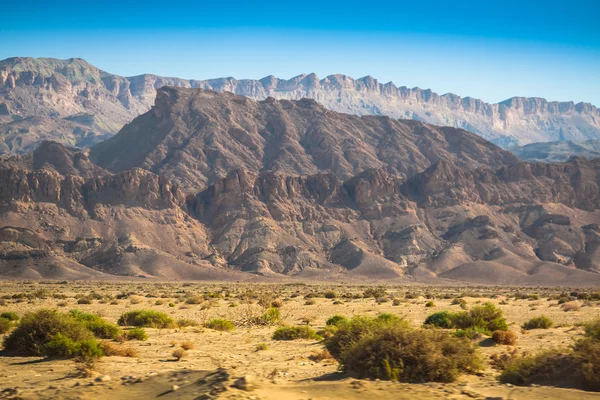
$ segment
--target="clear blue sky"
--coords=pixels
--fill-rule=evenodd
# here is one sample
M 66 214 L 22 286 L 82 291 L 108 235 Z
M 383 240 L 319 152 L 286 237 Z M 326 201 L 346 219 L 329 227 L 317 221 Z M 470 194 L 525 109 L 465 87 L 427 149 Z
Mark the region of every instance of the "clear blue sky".
M 272 74 L 282 78 L 313 72 L 322 77 L 336 72 L 356 77 L 371 75 L 383 82 L 393 81 L 397 85 L 427 87 L 441 94 L 449 92 L 495 102 L 514 96 L 535 96 L 555 100 L 587 101 L 600 107 L 600 1 L 532 1 L 522 0 L 486 1 L 361 1 L 211 1 L 84 1 L 0 0 L 0 58 L 23 56 L 64 58 L 81 57 L 104 70 L 126 76 L 145 73 L 201 79 L 228 76 L 239 78 L 260 78 Z

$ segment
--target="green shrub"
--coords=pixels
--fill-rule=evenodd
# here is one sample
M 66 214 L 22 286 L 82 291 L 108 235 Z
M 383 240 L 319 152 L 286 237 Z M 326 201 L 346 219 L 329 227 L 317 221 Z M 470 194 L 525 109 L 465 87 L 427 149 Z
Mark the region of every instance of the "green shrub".
M 541 352 L 535 355 L 517 358 L 507 364 L 501 374 L 499 378 L 501 382 L 519 385 L 529 384 L 543 380 L 548 380 L 552 378 L 562 365 L 566 365 L 569 356 L 558 350 L 554 349 Z
M 279 308 L 277 307 L 271 307 L 264 313 L 263 318 L 264 322 L 268 324 L 274 324 L 278 322 L 281 318 L 281 313 Z
M 453 335 L 457 337 L 463 338 L 463 337 L 468 339 L 471 340 L 479 340 L 485 335 L 489 336 L 489 332 L 485 329 L 478 327 L 472 327 L 470 328 L 464 329 L 460 329 L 456 330 Z
M 309 326 L 281 326 L 273 333 L 272 340 L 287 340 L 306 339 L 310 339 L 319 340 L 322 338 Z
M 342 370 L 360 378 L 387 379 L 414 383 L 435 381 L 440 382 L 454 382 L 461 373 L 470 373 L 478 371 L 481 367 L 481 362 L 472 343 L 467 340 L 458 338 L 440 330 L 415 330 L 408 328 L 405 324 L 393 323 L 376 323 L 370 325 L 370 332 L 366 334 L 357 329 L 355 337 L 348 337 L 348 331 L 344 332 L 345 337 L 339 342 L 343 345 L 334 347 L 335 354 L 330 352 L 340 363 Z M 336 340 L 337 333 L 329 340 L 330 344 Z M 365 320 L 361 320 L 361 326 L 365 326 Z M 343 326 L 338 332 L 342 332 Z
M 123 334 L 122 330 L 117 326 L 106 321 L 102 318 L 94 314 L 84 312 L 77 310 L 71 310 L 70 313 L 75 319 L 82 322 L 89 330 L 93 332 L 96 337 L 104 339 L 116 339 Z
M 497 330 L 501 330 L 505 331 L 508 330 L 508 326 L 503 316 L 503 312 L 491 303 L 485 303 L 483 305 L 472 307 L 470 311 L 458 313 L 454 321 L 457 328 L 465 329 L 471 327 L 478 327 L 486 329 L 490 333 Z
M 350 320 L 346 317 L 341 315 L 336 314 L 328 319 L 327 318 L 326 325 L 339 326 L 337 325 L 344 323 L 346 323 Z
M 221 331 L 225 331 L 229 332 L 233 330 L 234 330 L 235 326 L 231 321 L 224 319 L 212 319 L 205 324 L 205 327 L 211 329 Z
M 357 340 L 372 333 L 374 331 L 381 325 L 390 325 L 399 326 L 403 328 L 409 327 L 409 323 L 397 317 L 392 319 L 380 318 L 373 318 L 362 316 L 354 316 L 348 321 L 337 326 L 338 329 L 332 337 L 325 340 L 325 345 L 329 352 L 336 358 L 340 356 L 343 348 L 347 347 L 352 341 Z
M 0 334 L 3 334 L 8 332 L 13 326 L 13 325 L 12 321 L 9 320 L 4 318 L 0 318 Z
M 35 312 L 25 314 L 20 323 L 4 340 L 4 349 L 19 355 L 82 357 L 101 356 L 101 351 L 95 351 L 99 348 L 93 334 L 82 321 L 76 319 L 70 314 L 62 314 L 55 310 L 43 309 Z
M 174 320 L 165 313 L 152 310 L 142 310 L 144 309 L 127 312 L 122 314 L 117 323 L 119 326 L 131 326 L 155 328 L 172 328 L 176 327 Z
M 435 305 L 436 304 L 432 301 L 428 301 L 425 305 L 425 307 L 434 307 Z
M 454 327 L 453 319 L 455 314 L 448 311 L 442 311 L 429 315 L 426 319 L 424 323 L 426 325 L 432 325 L 437 327 L 449 329 Z
M 553 322 L 549 317 L 542 315 L 541 316 L 532 318 L 528 321 L 524 323 L 522 327 L 527 330 L 536 329 L 548 329 L 552 327 L 553 326 Z
M 19 316 L 17 313 L 13 312 L 4 312 L 0 314 L 0 318 L 2 318 L 11 321 L 17 321 L 19 320 Z
M 145 341 L 149 338 L 146 332 L 143 328 L 132 328 L 126 332 L 126 336 L 127 340 L 134 340 Z
M 388 313 L 380 313 L 374 318 L 378 321 L 385 323 L 393 323 L 400 322 L 401 318 L 394 314 Z
M 587 336 L 595 340 L 600 341 L 600 318 L 597 319 L 584 325 L 585 331 L 586 336 Z
M 466 311 L 454 313 L 446 311 L 442 311 L 431 315 L 425 320 L 425 325 L 432 325 L 443 328 L 456 328 L 460 329 L 479 328 L 487 335 L 491 335 L 493 331 L 499 330 L 508 331 L 508 326 L 501 310 L 491 303 L 486 303 L 482 305 L 473 307 L 470 311 Z

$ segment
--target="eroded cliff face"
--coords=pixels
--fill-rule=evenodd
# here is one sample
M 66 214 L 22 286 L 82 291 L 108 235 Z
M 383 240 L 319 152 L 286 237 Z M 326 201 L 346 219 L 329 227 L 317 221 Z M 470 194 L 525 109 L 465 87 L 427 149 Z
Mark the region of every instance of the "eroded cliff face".
M 238 80 L 234 78 L 222 78 L 201 81 L 162 77 L 148 74 L 132 77 L 122 77 L 102 71 L 81 59 L 60 60 L 48 58 L 35 58 L 18 57 L 0 61 L 0 154 L 17 154 L 32 151 L 44 140 L 56 140 L 69 146 L 88 147 L 111 136 L 136 117 L 150 109 L 154 102 L 157 89 L 166 86 L 207 89 L 219 92 L 230 92 L 257 100 L 264 100 L 270 97 L 282 100 L 312 99 L 333 111 L 357 115 L 382 115 L 468 130 L 504 146 L 541 142 L 573 140 L 580 141 L 600 138 L 600 111 L 588 103 L 550 102 L 544 99 L 515 97 L 497 104 L 489 104 L 477 99 L 449 94 L 439 95 L 427 89 L 399 87 L 390 82 L 384 84 L 369 76 L 357 79 L 342 75 L 331 75 L 321 80 L 314 74 L 302 75 L 286 80 L 271 76 L 258 80 Z

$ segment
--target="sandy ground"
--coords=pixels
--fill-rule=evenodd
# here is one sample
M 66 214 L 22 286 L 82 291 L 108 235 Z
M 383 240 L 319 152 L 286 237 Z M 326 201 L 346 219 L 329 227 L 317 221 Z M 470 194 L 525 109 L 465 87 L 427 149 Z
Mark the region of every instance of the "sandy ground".
M 481 341 L 480 350 L 486 361 L 486 369 L 478 375 L 463 376 L 455 383 L 408 384 L 375 380 L 357 380 L 340 373 L 335 360 L 311 361 L 308 356 L 323 349 L 322 343 L 312 340 L 274 341 L 270 338 L 277 326 L 243 325 L 245 318 L 260 309 L 257 300 L 282 299 L 281 313 L 285 324 L 309 324 L 316 329 L 323 327 L 327 318 L 333 315 L 375 315 L 382 312 L 390 312 L 406 318 L 415 326 L 420 326 L 429 314 L 442 310 L 460 311 L 459 305 L 450 305 L 452 298 L 462 294 L 469 307 L 489 300 L 501 307 L 512 330 L 518 333 L 517 350 L 534 353 L 542 349 L 568 346 L 583 333 L 578 324 L 600 316 L 600 304 L 596 301 L 573 301 L 580 309 L 566 312 L 553 297 L 571 289 L 526 288 L 393 286 L 385 287 L 387 299 L 398 298 L 401 302 L 394 307 L 392 300 L 378 304 L 374 298 L 339 298 L 363 293 L 367 287 L 352 285 L 266 285 L 244 284 L 72 282 L 68 283 L 0 282 L 0 296 L 5 298 L 0 312 L 15 311 L 20 314 L 42 308 L 77 309 L 96 313 L 114 323 L 123 312 L 143 308 L 150 308 L 168 313 L 175 319 L 192 319 L 200 326 L 177 329 L 146 329 L 150 339 L 144 342 L 131 341 L 122 345 L 136 349 L 137 357 L 106 356 L 96 363 L 88 378 L 76 374 L 76 363 L 71 360 L 0 356 L 0 398 L 57 399 L 237 398 L 272 399 L 405 399 L 462 398 L 545 399 L 585 399 L 600 398 L 600 394 L 573 389 L 552 387 L 514 387 L 497 382 L 498 372 L 489 365 L 489 356 L 507 351 L 508 347 L 494 345 L 490 339 Z M 543 314 L 549 316 L 557 326 L 547 330 L 522 331 L 520 325 L 530 318 Z M 218 332 L 201 326 L 213 317 L 227 318 L 238 324 L 233 332 Z M 315 304 L 307 305 L 305 296 L 310 293 L 323 293 L 334 289 L 338 299 L 314 298 Z M 176 361 L 171 354 L 183 342 L 191 342 L 194 346 L 183 359 Z M 93 293 L 103 298 L 88 304 L 77 304 L 77 298 Z M 231 386 L 237 379 L 246 376 L 251 390 L 243 390 Z M 514 299 L 517 293 L 538 294 L 540 299 Z M 268 345 L 266 350 L 255 350 L 260 343 Z M 250 293 L 256 298 L 250 302 L 243 299 Z M 425 307 L 431 297 L 435 306 Z M 218 293 L 221 298 L 209 299 Z

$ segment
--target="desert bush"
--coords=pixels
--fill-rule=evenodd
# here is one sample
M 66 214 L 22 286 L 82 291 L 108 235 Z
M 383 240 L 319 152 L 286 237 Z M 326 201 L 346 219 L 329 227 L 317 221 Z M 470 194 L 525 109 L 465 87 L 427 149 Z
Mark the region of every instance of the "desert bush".
M 82 305 L 87 305 L 92 304 L 92 299 L 88 297 L 82 297 L 77 300 L 77 304 Z
M 385 319 L 387 318 L 373 318 L 362 316 L 354 316 L 349 320 L 336 326 L 337 330 L 333 336 L 325 340 L 325 345 L 329 352 L 337 359 L 341 356 L 342 349 L 346 347 L 352 342 L 370 334 L 382 325 L 390 325 L 399 326 L 405 328 L 409 328 L 409 323 L 399 318 Z
M 579 311 L 581 307 L 578 304 L 574 303 L 564 303 L 562 306 L 563 311 L 568 312 L 572 312 Z
M 142 309 L 123 313 L 116 324 L 123 326 L 131 326 L 155 328 L 174 328 L 176 325 L 172 318 L 165 313 L 159 312 L 158 311 Z
M 436 313 L 429 315 L 426 319 L 424 323 L 426 325 L 432 325 L 437 327 L 449 329 L 454 327 L 453 319 L 455 314 L 451 312 L 447 311 L 441 311 Z
M 316 304 L 316 300 L 314 298 L 310 298 L 306 300 L 304 304 L 307 305 L 312 305 Z
M 317 332 L 318 335 L 325 339 L 332 337 L 338 330 L 338 326 L 336 325 L 326 325 L 325 327 Z
M 115 325 L 108 322 L 97 315 L 76 310 L 71 310 L 69 314 L 77 320 L 82 322 L 89 330 L 93 332 L 96 337 L 104 339 L 115 339 L 123 334 L 122 330 Z
M 127 340 L 134 340 L 145 341 L 149 338 L 146 332 L 143 328 L 133 328 L 127 331 L 126 332 L 126 336 Z
M 282 300 L 278 299 L 276 299 L 272 301 L 270 306 L 273 308 L 280 308 L 284 305 L 283 304 Z
M 561 351 L 556 349 L 544 351 L 534 355 L 516 358 L 506 364 L 499 378 L 501 382 L 519 385 L 529 384 L 537 381 L 551 379 L 555 372 L 558 371 L 561 365 L 565 365 L 568 360 L 568 356 Z
M 347 317 L 340 315 L 337 314 L 327 319 L 326 324 L 327 325 L 329 326 L 330 325 L 336 326 L 343 323 L 347 323 L 349 320 Z
M 101 341 L 100 344 L 100 348 L 105 356 L 110 356 L 133 357 L 137 357 L 138 353 L 135 349 L 128 347 L 124 347 L 120 345 L 115 344 L 109 341 Z
M 0 318 L 5 319 L 11 321 L 17 321 L 19 320 L 19 316 L 17 313 L 13 312 L 4 312 L 0 314 Z
M 255 351 L 263 351 L 268 349 L 268 345 L 265 343 L 258 343 L 255 347 Z
M 194 348 L 194 344 L 192 342 L 188 341 L 184 342 L 183 341 L 180 345 L 181 348 L 187 351 L 188 350 L 192 350 Z
M 179 349 L 174 350 L 172 354 L 173 357 L 178 361 L 183 358 L 187 356 L 187 352 L 183 349 L 181 348 L 177 348 Z
M 551 328 L 554 324 L 552 320 L 548 317 L 544 315 L 540 315 L 542 316 L 532 318 L 528 321 L 523 324 L 522 328 L 527 330 L 536 329 L 547 329 Z
M 366 298 L 372 297 L 376 299 L 379 298 L 383 297 L 387 295 L 387 291 L 382 287 L 376 287 L 378 288 L 372 287 L 374 288 L 369 288 L 363 291 L 363 297 Z
M 458 306 L 462 309 L 466 309 L 467 307 L 467 301 L 462 298 L 454 298 L 452 302 L 451 301 L 451 305 L 460 305 Z
M 306 339 L 310 339 L 319 340 L 322 338 L 309 326 L 281 326 L 273 333 L 272 338 L 274 340 L 287 340 Z
M 460 329 L 479 328 L 487 335 L 491 335 L 491 332 L 498 330 L 508 331 L 508 326 L 501 310 L 491 303 L 485 303 L 485 304 L 473 307 L 470 311 L 466 311 L 454 313 L 446 311 L 442 311 L 431 315 L 425 320 L 425 325 L 432 325 L 443 328 L 456 328 Z
M 13 326 L 13 325 L 12 321 L 9 320 L 4 318 L 0 318 L 0 334 L 3 334 L 8 332 Z
M 350 330 L 344 331 L 342 326 L 336 335 L 325 343 L 330 352 L 340 363 L 341 369 L 360 378 L 386 379 L 412 383 L 436 381 L 441 382 L 453 382 L 460 374 L 476 372 L 481 368 L 481 361 L 476 352 L 476 348 L 470 341 L 456 337 L 439 330 L 414 330 L 401 323 L 374 323 L 363 319 L 355 326 L 369 327 L 369 333 L 357 329 L 349 336 Z M 335 337 L 339 334 L 343 336 L 342 341 Z M 335 348 L 330 345 L 337 342 Z
M 585 323 L 584 326 L 586 336 L 587 336 L 595 340 L 600 341 L 600 318 L 597 319 L 591 322 Z
M 76 357 L 84 360 L 102 356 L 102 352 L 94 335 L 82 321 L 78 320 L 69 314 L 63 314 L 53 310 L 44 309 L 34 312 L 25 314 L 20 323 L 4 340 L 5 349 L 16 354 L 25 355 L 57 356 Z
M 497 343 L 503 345 L 510 345 L 512 346 L 516 344 L 517 337 L 516 333 L 512 331 L 509 331 L 495 330 L 492 335 L 492 339 Z
M 220 319 L 216 318 L 218 319 L 213 319 L 209 321 L 205 324 L 205 327 L 211 329 L 219 331 L 224 331 L 228 332 L 233 331 L 235 327 L 234 323 L 228 320 L 224 319 Z
M 425 307 L 434 307 L 435 305 L 436 304 L 432 301 L 428 301 L 427 303 L 426 301 Z
M 475 341 L 475 340 L 479 340 L 485 335 L 489 335 L 489 332 L 485 329 L 478 327 L 473 327 L 465 329 L 460 329 L 456 330 L 453 335 L 460 338 L 464 338 Z
M 399 306 L 401 304 L 401 300 L 397 298 L 393 300 L 392 305 L 395 306 Z
M 275 324 L 280 321 L 281 317 L 281 313 L 279 308 L 274 307 L 270 307 L 263 315 L 263 319 L 266 324 Z
M 333 299 L 337 298 L 337 293 L 335 291 L 331 290 L 324 293 L 324 297 L 328 299 Z
M 507 365 L 511 363 L 515 360 L 520 357 L 518 350 L 515 346 L 509 350 L 505 352 L 493 354 L 490 357 L 490 363 L 493 368 L 497 370 L 502 371 L 506 368 Z
M 322 349 L 321 351 L 313 352 L 310 356 L 309 354 L 308 359 L 312 361 L 317 363 L 322 361 L 325 360 L 333 360 L 332 356 L 327 349 Z
M 188 327 L 194 327 L 199 325 L 200 324 L 196 321 L 195 320 L 182 318 L 182 319 L 177 320 L 176 324 L 181 328 Z

